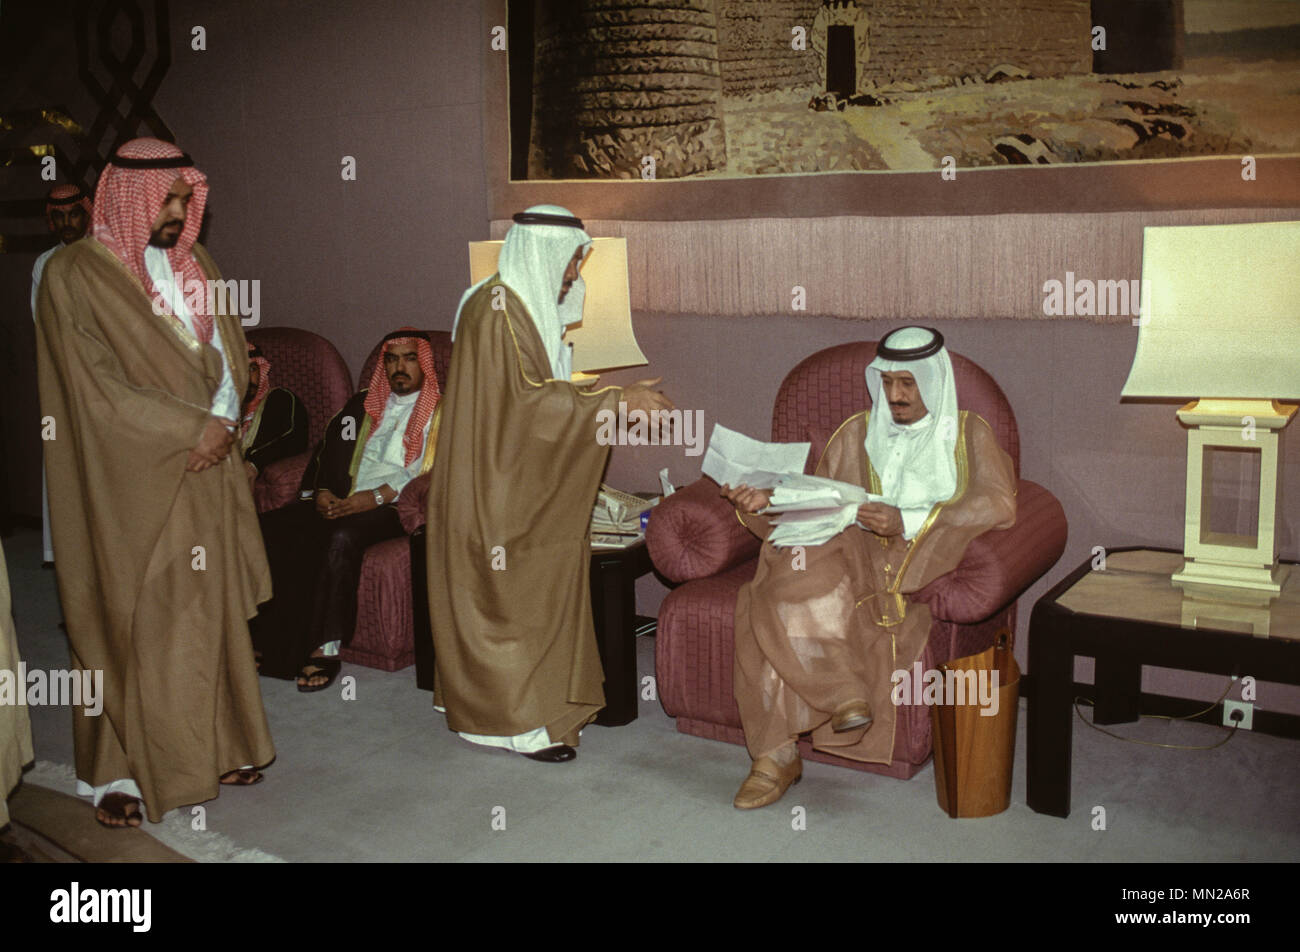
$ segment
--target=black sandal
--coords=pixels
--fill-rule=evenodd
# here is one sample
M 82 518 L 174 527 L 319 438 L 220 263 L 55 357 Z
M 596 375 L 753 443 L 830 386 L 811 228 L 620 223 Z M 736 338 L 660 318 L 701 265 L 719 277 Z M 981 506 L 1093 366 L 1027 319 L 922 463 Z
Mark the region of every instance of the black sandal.
M 114 792 L 104 796 L 96 808 L 96 820 L 102 826 L 112 829 L 139 828 L 143 821 L 142 804 L 138 798 L 119 792 Z M 101 811 L 109 818 L 122 820 L 121 824 L 107 822 L 98 815 Z M 134 803 L 138 809 L 132 813 L 128 813 L 126 808 Z
M 265 778 L 261 772 L 252 768 L 241 768 L 222 775 L 219 779 L 220 785 L 250 786 L 261 782 Z
M 319 676 L 326 676 L 326 682 L 317 685 L 297 684 L 297 690 L 302 693 L 311 693 L 324 690 L 331 686 L 341 670 L 341 661 L 336 657 L 312 657 L 301 667 L 298 677 L 307 680 Z M 308 673 L 307 668 L 314 668 L 319 669 Z

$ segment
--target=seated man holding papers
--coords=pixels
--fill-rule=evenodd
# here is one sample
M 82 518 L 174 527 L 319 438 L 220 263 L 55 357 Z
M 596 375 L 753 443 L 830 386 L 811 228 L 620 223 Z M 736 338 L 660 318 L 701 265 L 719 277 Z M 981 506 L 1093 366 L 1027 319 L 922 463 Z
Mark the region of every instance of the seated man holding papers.
M 733 804 L 748 810 L 774 803 L 802 774 L 796 738 L 811 731 L 814 746 L 854 760 L 889 763 L 893 752 L 896 711 L 890 701 L 891 672 L 920 660 L 932 624 L 928 607 L 907 597 L 958 565 L 969 542 L 988 529 L 1010 527 L 1016 518 L 1013 464 L 982 417 L 958 409 L 953 370 L 940 333 L 927 328 L 905 327 L 887 334 L 865 374 L 873 408 L 848 418 L 831 438 L 812 478 L 801 474 L 808 443 L 782 448 L 801 454 L 793 467 L 786 461 L 737 483 L 719 478 L 743 525 L 765 539 L 755 578 L 740 590 L 736 611 L 734 688 L 753 765 Z M 712 467 L 706 454 L 706 476 L 725 471 Z

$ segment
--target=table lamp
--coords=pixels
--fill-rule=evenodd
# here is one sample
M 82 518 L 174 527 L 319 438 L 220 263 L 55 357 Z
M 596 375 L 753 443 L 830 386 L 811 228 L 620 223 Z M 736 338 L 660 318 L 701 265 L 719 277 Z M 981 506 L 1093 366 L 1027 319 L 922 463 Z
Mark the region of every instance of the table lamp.
M 1189 427 L 1183 568 L 1171 576 L 1174 582 L 1279 593 L 1286 569 L 1278 564 L 1276 540 L 1280 435 L 1298 409 L 1278 401 L 1300 399 L 1300 221 L 1144 228 L 1140 332 L 1134 360 L 1122 397 L 1195 398 L 1177 411 L 1178 419 Z M 1226 450 L 1259 454 L 1257 530 L 1254 536 L 1211 528 L 1212 453 Z
M 580 273 L 586 287 L 581 324 L 569 327 L 563 340 L 573 345 L 572 364 L 574 382 L 588 383 L 595 379 L 590 372 L 646 365 L 648 361 L 637 344 L 631 323 L 626 238 L 593 238 L 592 250 Z M 469 242 L 471 282 L 475 283 L 496 273 L 502 241 Z

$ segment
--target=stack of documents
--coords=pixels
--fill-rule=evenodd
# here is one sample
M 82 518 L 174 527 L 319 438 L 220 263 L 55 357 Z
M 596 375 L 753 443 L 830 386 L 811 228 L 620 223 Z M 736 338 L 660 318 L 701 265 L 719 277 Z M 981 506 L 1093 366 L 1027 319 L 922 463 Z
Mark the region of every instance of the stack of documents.
M 768 540 L 778 547 L 823 544 L 854 523 L 860 506 L 868 502 L 881 502 L 883 497 L 874 496 L 859 486 L 822 477 L 792 474 L 782 478 L 775 489 L 765 514 L 776 514 L 775 527 Z
M 762 513 L 773 515 L 775 527 L 768 540 L 778 547 L 823 544 L 855 522 L 858 509 L 864 503 L 886 501 L 854 484 L 803 474 L 803 467 L 810 448 L 810 443 L 777 444 L 760 442 L 716 424 L 702 466 L 703 473 L 721 484 L 774 490 L 769 506 Z
M 657 498 L 648 500 L 621 492 L 602 483 L 591 519 L 592 546 L 606 548 L 622 548 L 633 544 L 644 537 L 641 515 L 659 502 Z

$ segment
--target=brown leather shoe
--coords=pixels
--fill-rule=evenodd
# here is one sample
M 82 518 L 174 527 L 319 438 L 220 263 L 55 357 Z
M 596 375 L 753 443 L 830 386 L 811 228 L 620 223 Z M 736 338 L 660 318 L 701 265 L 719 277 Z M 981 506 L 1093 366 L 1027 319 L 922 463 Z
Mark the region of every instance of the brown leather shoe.
M 855 699 L 840 705 L 834 712 L 831 719 L 831 727 L 834 732 L 845 732 L 873 724 L 873 715 L 871 707 L 867 701 L 859 699 Z
M 786 767 L 779 766 L 771 757 L 764 756 L 754 761 L 749 774 L 733 800 L 733 805 L 738 809 L 756 809 L 773 803 L 781 798 L 789 787 L 801 780 L 802 768 L 801 760 L 798 756 Z

